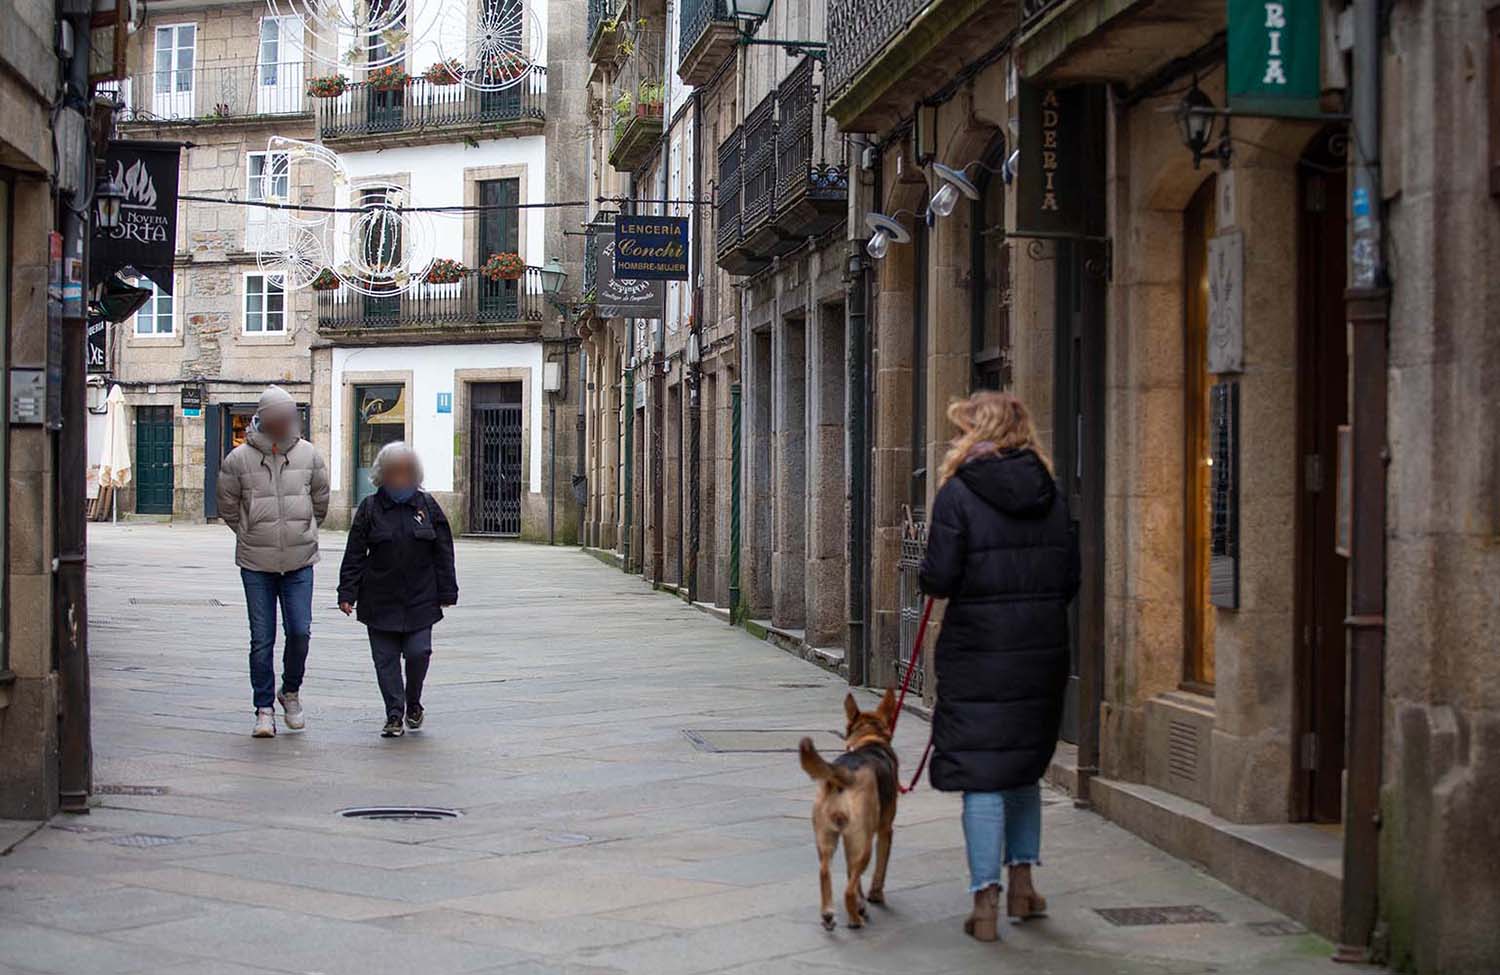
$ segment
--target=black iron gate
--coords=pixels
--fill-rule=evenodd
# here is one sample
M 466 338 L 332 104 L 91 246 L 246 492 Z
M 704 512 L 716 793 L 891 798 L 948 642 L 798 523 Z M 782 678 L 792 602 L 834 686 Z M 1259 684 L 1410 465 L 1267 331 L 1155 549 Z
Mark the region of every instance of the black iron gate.
M 511 536 L 519 535 L 521 528 L 522 451 L 523 439 L 522 407 L 518 404 L 476 404 L 473 408 L 471 429 L 474 447 L 471 464 L 470 529 L 472 533 Z

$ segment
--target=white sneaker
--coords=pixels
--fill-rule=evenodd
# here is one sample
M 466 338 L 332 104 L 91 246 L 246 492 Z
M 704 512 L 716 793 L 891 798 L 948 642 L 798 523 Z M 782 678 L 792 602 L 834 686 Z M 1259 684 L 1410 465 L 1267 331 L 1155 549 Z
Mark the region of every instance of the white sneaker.
M 284 717 L 286 725 L 289 730 L 302 730 L 305 726 L 304 714 L 298 693 L 279 692 L 277 698 L 284 711 Z
M 256 713 L 256 719 L 252 736 L 258 738 L 275 738 L 276 730 L 274 715 L 274 708 L 257 708 Z

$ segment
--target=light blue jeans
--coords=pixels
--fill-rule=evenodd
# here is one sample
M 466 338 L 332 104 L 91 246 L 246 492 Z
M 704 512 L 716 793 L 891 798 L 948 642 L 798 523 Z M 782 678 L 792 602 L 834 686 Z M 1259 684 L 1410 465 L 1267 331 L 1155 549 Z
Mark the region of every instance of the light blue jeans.
M 996 792 L 964 792 L 962 819 L 971 881 L 970 892 L 976 892 L 990 886 L 1001 887 L 1002 845 L 1004 865 L 1040 865 L 1041 803 L 1039 784 L 1034 784 Z

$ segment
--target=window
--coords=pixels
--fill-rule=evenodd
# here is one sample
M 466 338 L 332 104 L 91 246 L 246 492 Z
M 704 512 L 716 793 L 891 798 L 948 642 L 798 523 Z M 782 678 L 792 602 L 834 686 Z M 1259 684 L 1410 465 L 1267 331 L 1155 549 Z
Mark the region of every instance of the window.
M 249 152 L 247 156 L 247 200 L 263 200 L 274 199 L 285 200 L 289 198 L 289 156 L 283 152 Z
M 141 336 L 169 335 L 174 333 L 174 300 L 172 295 L 163 293 L 157 285 L 149 279 L 142 279 L 135 282 L 138 286 L 150 287 L 152 295 L 135 315 L 134 335 Z
M 155 35 L 155 92 L 161 94 L 191 92 L 193 87 L 192 77 L 195 55 L 196 24 L 157 27 Z
M 260 43 L 258 60 L 261 85 L 276 85 L 278 78 L 278 70 L 281 62 L 282 22 L 280 18 L 265 17 L 260 22 Z
M 374 493 L 375 489 L 370 481 L 370 473 L 376 456 L 381 448 L 387 444 L 405 439 L 406 417 L 405 386 L 399 383 L 354 387 L 355 410 L 354 425 L 355 503 Z
M 286 329 L 285 316 L 285 297 L 281 281 L 278 277 L 261 274 L 246 274 L 244 331 L 249 334 L 283 333 Z

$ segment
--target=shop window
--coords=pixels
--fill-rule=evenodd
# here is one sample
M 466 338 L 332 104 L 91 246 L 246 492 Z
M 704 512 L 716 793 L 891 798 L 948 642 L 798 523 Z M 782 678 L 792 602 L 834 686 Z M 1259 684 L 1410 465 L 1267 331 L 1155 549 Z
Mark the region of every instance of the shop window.
M 1184 415 L 1185 419 L 1184 576 L 1184 687 L 1211 694 L 1215 675 L 1215 611 L 1212 599 L 1211 573 L 1213 538 L 1212 503 L 1213 478 L 1212 433 L 1214 377 L 1207 371 L 1207 345 L 1209 300 L 1208 245 L 1215 232 L 1216 177 L 1209 177 L 1196 193 L 1184 214 Z
M 381 384 L 354 386 L 354 464 L 355 470 L 354 499 L 357 504 L 376 490 L 370 481 L 370 473 L 379 450 L 387 444 L 405 440 L 407 409 L 404 384 Z
M 285 306 L 285 297 L 280 277 L 261 274 L 246 274 L 245 279 L 245 308 L 244 331 L 249 334 L 285 333 L 286 329 Z
M 977 389 L 1009 389 L 1013 383 L 1010 312 L 1012 300 L 1010 247 L 1005 238 L 1005 183 L 987 170 L 999 168 L 1004 158 L 1005 144 L 1002 140 L 988 155 L 981 177 L 981 198 L 972 204 L 971 231 L 971 272 L 973 301 L 971 326 L 972 388 Z

